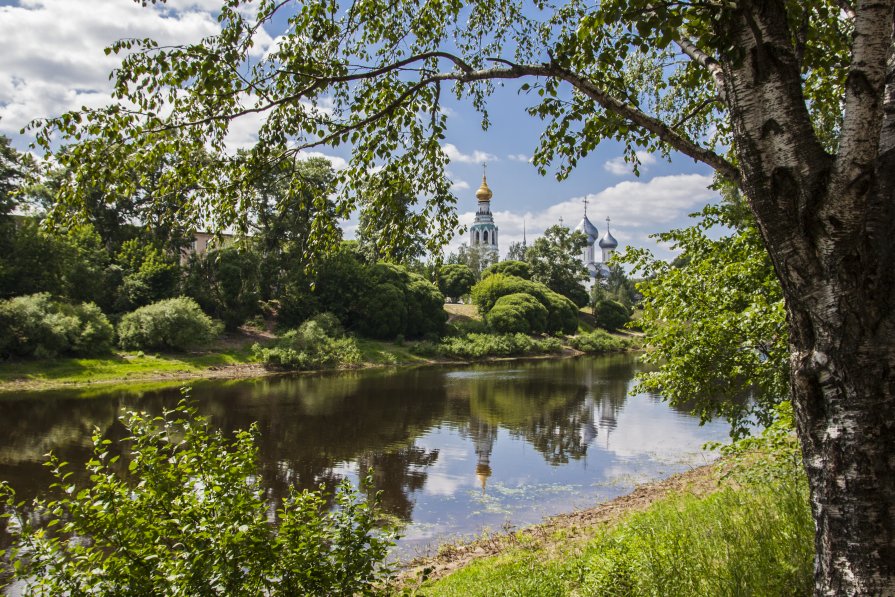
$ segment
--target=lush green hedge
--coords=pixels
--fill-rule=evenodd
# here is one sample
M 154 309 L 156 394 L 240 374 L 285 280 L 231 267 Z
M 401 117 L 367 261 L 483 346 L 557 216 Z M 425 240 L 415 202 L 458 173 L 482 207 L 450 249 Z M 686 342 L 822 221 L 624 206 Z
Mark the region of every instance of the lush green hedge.
M 92 303 L 72 304 L 54 300 L 46 292 L 32 295 L 19 297 L 0 302 L 0 356 L 14 356 L 46 358 L 64 354 L 87 355 L 106 352 L 111 349 L 114 333 L 113 327 L 98 307 Z
M 550 353 L 562 351 L 562 344 L 558 339 L 554 338 L 537 339 L 521 333 L 509 334 L 487 334 L 472 333 L 462 336 L 445 338 L 440 343 L 423 342 L 417 343 L 413 348 L 415 353 L 432 356 L 436 355 L 450 358 L 473 359 L 492 357 L 507 357 Z
M 532 274 L 530 265 L 527 262 L 515 260 L 504 260 L 491 265 L 484 270 L 481 275 L 482 279 L 495 274 L 504 274 L 522 278 L 527 280 L 531 280 Z
M 577 350 L 588 353 L 598 353 L 622 350 L 629 347 L 630 343 L 624 339 L 612 335 L 603 330 L 598 329 L 591 332 L 580 334 L 569 339 L 570 345 Z
M 480 312 L 486 320 L 498 299 L 506 295 L 522 293 L 535 297 L 547 310 L 547 319 L 545 331 L 549 333 L 559 333 L 574 334 L 578 327 L 578 309 L 571 300 L 549 289 L 543 284 L 524 279 L 506 274 L 497 273 L 487 277 L 474 286 L 471 292 L 473 302 L 477 305 Z
M 536 298 L 529 294 L 521 293 L 516 293 L 500 297 L 495 303 L 488 315 L 488 322 L 495 331 L 506 333 L 540 333 L 545 330 L 547 321 L 548 311 Z
M 222 325 L 215 322 L 203 312 L 194 299 L 186 297 L 163 300 L 140 308 L 123 316 L 118 326 L 119 342 L 122 348 L 131 349 L 183 350 L 205 346 L 222 332 Z
M 281 335 L 273 346 L 265 347 L 255 343 L 253 353 L 266 368 L 277 370 L 312 370 L 339 367 L 348 367 L 360 365 L 362 356 L 355 340 L 344 336 L 344 331 L 333 314 L 323 313 L 305 322 L 298 329 L 289 331 Z
M 630 313 L 624 305 L 617 301 L 609 299 L 603 299 L 595 304 L 593 312 L 596 324 L 601 328 L 608 330 L 613 330 L 622 328 L 630 319 Z

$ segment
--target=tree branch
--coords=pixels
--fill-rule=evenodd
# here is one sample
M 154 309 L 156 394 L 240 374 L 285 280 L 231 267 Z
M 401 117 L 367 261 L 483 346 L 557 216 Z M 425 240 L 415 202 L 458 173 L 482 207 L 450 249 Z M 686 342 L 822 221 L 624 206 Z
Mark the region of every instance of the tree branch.
M 887 61 L 892 45 L 894 0 L 878 0 L 863 3 L 854 20 L 854 41 L 852 49 L 852 60 L 845 84 L 844 116 L 834 176 L 840 179 L 833 184 L 848 185 L 864 172 L 878 155 L 883 115 L 883 94 L 886 87 Z
M 700 49 L 693 43 L 685 38 L 674 40 L 685 54 L 708 70 L 714 81 L 717 89 L 719 93 L 723 93 L 725 88 L 723 71 L 717 60 Z

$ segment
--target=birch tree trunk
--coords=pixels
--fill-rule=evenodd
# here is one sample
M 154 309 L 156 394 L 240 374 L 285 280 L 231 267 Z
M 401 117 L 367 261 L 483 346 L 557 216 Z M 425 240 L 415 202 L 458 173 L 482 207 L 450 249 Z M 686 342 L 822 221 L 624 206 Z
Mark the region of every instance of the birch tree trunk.
M 895 260 L 895 153 L 888 140 L 890 125 L 891 70 L 892 2 L 866 2 L 857 6 L 852 64 L 846 84 L 844 122 L 837 155 L 827 154 L 815 137 L 802 92 L 798 60 L 793 50 L 783 1 L 745 1 L 729 31 L 745 52 L 741 60 L 724 62 L 725 94 L 730 105 L 744 186 L 782 284 L 787 306 L 791 353 L 791 390 L 809 483 L 816 530 L 815 586 L 817 595 L 895 595 L 895 426 Z

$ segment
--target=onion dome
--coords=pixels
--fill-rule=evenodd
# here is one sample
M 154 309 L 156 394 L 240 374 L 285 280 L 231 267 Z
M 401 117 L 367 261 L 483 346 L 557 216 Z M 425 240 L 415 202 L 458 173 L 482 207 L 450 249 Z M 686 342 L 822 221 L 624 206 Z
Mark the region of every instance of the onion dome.
M 599 233 L 597 228 L 589 221 L 586 214 L 576 227 L 575 230 L 582 232 L 588 237 L 589 243 L 592 243 L 597 238 Z
M 487 184 L 486 178 L 483 174 L 482 184 L 476 192 L 476 197 L 479 202 L 487 202 L 492 198 L 493 194 Z
M 600 248 L 605 249 L 613 249 L 617 248 L 618 244 L 617 240 L 612 236 L 607 227 L 607 230 L 603 237 L 600 239 L 599 244 Z

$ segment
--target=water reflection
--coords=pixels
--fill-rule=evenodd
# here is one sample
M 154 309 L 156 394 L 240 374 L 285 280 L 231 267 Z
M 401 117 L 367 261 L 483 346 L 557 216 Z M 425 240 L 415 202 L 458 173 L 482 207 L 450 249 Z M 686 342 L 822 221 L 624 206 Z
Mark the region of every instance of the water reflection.
M 482 525 L 499 525 L 506 517 L 523 524 L 574 505 L 574 500 L 594 501 L 622 493 L 635 480 L 672 473 L 699 457 L 699 446 L 708 439 L 724 439 L 724 424 L 700 427 L 697 421 L 649 396 L 628 397 L 633 375 L 640 365 L 630 354 L 610 357 L 500 364 L 462 368 L 425 368 L 396 371 L 378 370 L 337 374 L 285 376 L 238 382 L 206 382 L 193 384 L 192 397 L 214 425 L 229 432 L 259 423 L 260 455 L 265 486 L 272 501 L 282 499 L 293 485 L 302 489 L 331 488 L 346 477 L 354 481 L 372 471 L 372 491 L 381 491 L 386 512 L 410 524 L 404 545 L 421 545 L 449 534 L 476 532 Z M 179 390 L 118 391 L 89 399 L 63 393 L 0 397 L 0 478 L 8 480 L 23 499 L 30 499 L 49 484 L 49 475 L 40 464 L 49 450 L 79 467 L 89 456 L 91 431 L 96 427 L 105 438 L 116 439 L 126 433 L 117 418 L 123 408 L 159 413 L 179 400 Z

